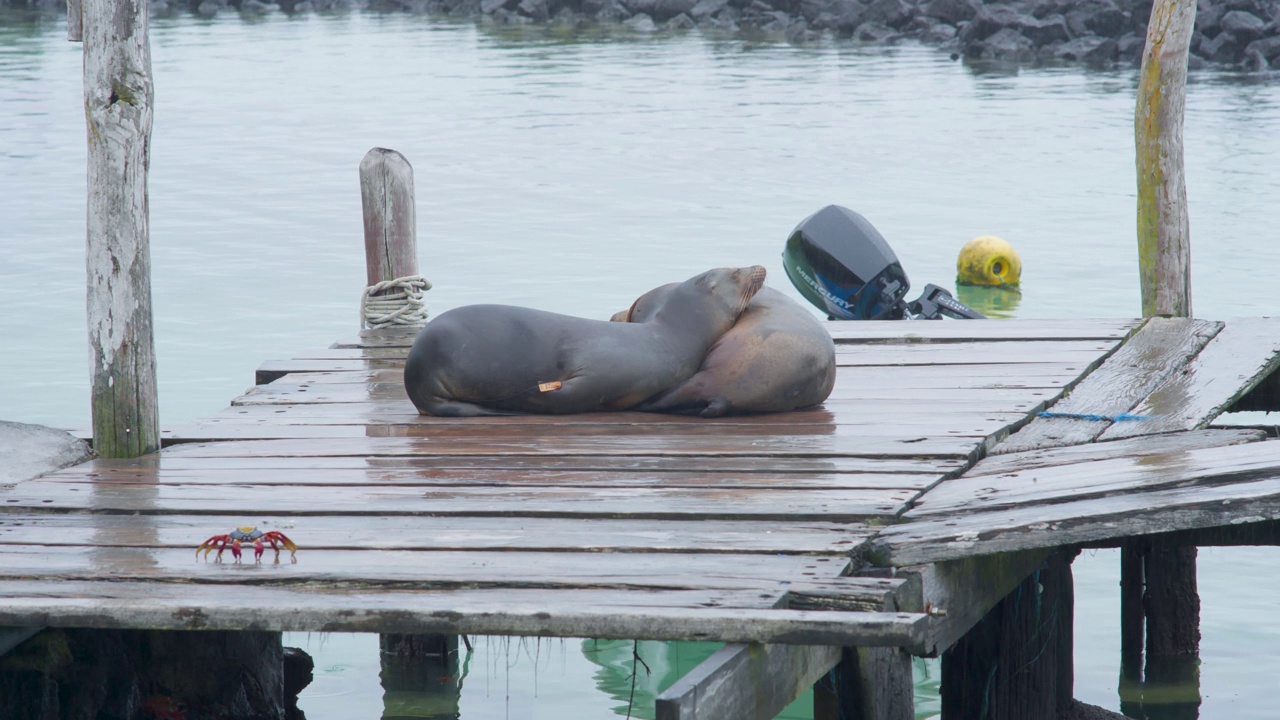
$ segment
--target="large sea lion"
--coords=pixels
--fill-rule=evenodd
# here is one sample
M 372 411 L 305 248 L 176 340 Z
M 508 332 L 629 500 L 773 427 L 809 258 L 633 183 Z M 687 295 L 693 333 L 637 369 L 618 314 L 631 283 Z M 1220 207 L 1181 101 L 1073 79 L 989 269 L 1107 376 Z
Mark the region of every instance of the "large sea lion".
M 685 382 L 641 404 L 637 409 L 648 411 L 697 413 L 705 417 L 717 417 L 728 413 L 779 412 L 822 403 L 829 395 L 835 382 L 835 360 L 833 339 L 809 311 L 778 291 L 765 287 L 756 294 L 735 325 L 712 345 L 699 371 Z M 672 284 L 656 288 L 642 296 L 627 310 L 613 315 L 613 321 L 645 322 L 663 310 L 677 286 Z
M 427 324 L 413 342 L 405 368 L 405 386 L 411 400 L 423 415 L 462 416 L 522 413 L 554 414 L 626 409 L 683 382 L 697 371 L 711 345 L 733 325 L 764 282 L 765 267 L 713 269 L 674 286 L 663 306 L 642 322 L 625 324 L 586 319 L 527 308 L 499 305 L 472 305 L 449 310 Z

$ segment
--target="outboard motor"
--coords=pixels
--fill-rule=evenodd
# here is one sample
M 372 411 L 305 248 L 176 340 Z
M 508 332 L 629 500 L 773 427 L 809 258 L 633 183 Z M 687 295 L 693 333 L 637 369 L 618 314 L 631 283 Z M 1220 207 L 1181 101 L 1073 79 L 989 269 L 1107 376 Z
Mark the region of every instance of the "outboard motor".
M 961 303 L 945 290 L 929 283 L 919 299 L 909 302 L 903 300 L 910 287 L 908 279 L 896 255 L 881 234 L 861 215 L 841 206 L 829 205 L 803 220 L 788 238 L 783 254 L 783 266 L 789 278 L 800 294 L 834 320 L 935 319 L 947 316 L 958 318 L 980 318 L 984 316 Z

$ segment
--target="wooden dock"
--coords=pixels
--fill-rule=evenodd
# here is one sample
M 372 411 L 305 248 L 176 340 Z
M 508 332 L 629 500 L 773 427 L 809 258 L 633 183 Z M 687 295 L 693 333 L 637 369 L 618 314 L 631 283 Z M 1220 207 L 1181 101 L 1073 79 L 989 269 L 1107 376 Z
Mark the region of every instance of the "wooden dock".
M 214 417 L 166 432 L 163 451 L 134 460 L 97 460 L 0 490 L 0 626 L 493 634 L 766 643 L 775 666 L 792 669 L 778 698 L 815 681 L 842 659 L 841 647 L 891 648 L 895 659 L 949 648 L 1055 548 L 1113 544 L 1130 537 L 1178 531 L 1203 544 L 1269 533 L 1280 513 L 1280 446 L 1255 429 L 1204 429 L 1232 404 L 1267 407 L 1280 350 L 1280 320 L 1152 320 L 833 322 L 839 368 L 835 392 L 819 410 L 714 419 L 636 413 L 451 419 L 419 416 L 403 392 L 401 369 L 413 333 L 402 330 L 367 331 L 327 348 L 262 365 L 255 386 Z M 200 541 L 245 525 L 284 532 L 300 545 L 296 558 L 214 563 L 195 556 Z M 664 695 L 666 717 L 716 717 L 679 713 L 683 703 L 714 684 L 709 673 L 734 667 L 735 647 Z M 768 677 L 758 668 L 734 677 Z

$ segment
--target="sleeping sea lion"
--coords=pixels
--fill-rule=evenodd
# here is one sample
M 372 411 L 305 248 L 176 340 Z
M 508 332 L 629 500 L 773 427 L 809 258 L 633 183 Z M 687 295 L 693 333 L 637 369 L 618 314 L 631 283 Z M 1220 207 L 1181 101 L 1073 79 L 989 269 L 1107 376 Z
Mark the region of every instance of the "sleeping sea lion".
M 638 323 L 614 323 L 575 317 L 533 309 L 501 305 L 470 305 L 447 311 L 428 323 L 412 343 L 405 369 L 405 390 L 422 415 L 463 416 L 523 413 L 555 414 L 627 409 L 686 380 L 697 371 L 710 347 L 735 322 L 765 281 L 765 267 L 712 269 L 673 287 L 662 307 Z
M 829 396 L 835 381 L 835 357 L 833 339 L 809 311 L 777 290 L 765 287 L 756 294 L 735 325 L 713 344 L 699 371 L 687 381 L 641 404 L 637 409 L 648 411 L 694 413 L 707 417 L 717 417 L 728 413 L 779 412 L 821 403 Z M 642 296 L 627 310 L 613 315 L 613 321 L 645 322 L 664 308 L 676 286 L 672 284 L 659 287 Z

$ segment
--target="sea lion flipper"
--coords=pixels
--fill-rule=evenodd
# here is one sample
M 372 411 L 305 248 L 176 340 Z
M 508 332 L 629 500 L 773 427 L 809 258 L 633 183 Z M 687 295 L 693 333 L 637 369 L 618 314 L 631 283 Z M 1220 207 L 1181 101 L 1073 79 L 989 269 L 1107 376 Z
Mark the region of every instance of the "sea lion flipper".
M 710 401 L 705 408 L 702 409 L 699 415 L 705 418 L 715 418 L 723 416 L 732 409 L 731 404 L 724 396 L 717 396 Z

